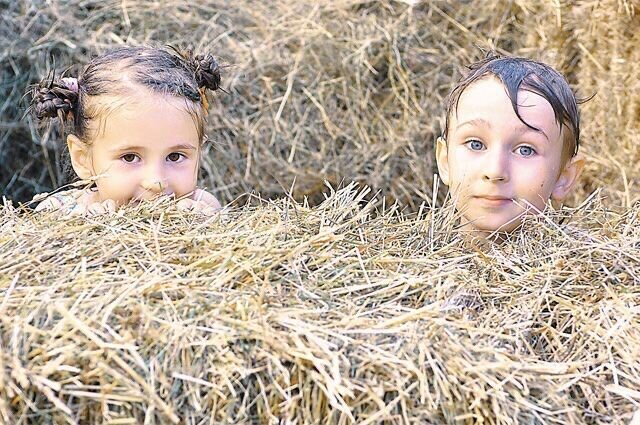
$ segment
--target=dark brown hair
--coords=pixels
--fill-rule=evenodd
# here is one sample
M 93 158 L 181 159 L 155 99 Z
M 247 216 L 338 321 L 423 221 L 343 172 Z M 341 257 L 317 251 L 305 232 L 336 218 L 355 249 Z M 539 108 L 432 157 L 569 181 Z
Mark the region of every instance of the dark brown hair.
M 213 90 L 220 88 L 220 68 L 211 54 L 194 56 L 191 52 L 181 53 L 176 49 L 124 46 L 112 50 L 91 60 L 80 73 L 75 84 L 71 85 L 68 79 L 54 76 L 46 78 L 38 84 L 31 88 L 31 110 L 39 120 L 58 117 L 63 126 L 70 120 L 73 122 L 73 133 L 86 143 L 92 138 L 88 133 L 88 125 L 91 120 L 104 116 L 105 106 L 91 102 L 91 98 L 103 95 L 129 97 L 136 86 L 143 87 L 160 94 L 185 98 L 187 110 L 193 116 L 196 123 L 200 140 L 204 138 L 204 117 L 207 108 L 206 89 Z
M 523 120 L 518 110 L 517 99 L 518 90 L 525 90 L 538 94 L 548 101 L 554 111 L 556 123 L 561 127 L 565 126 L 568 131 L 563 131 L 564 135 L 563 158 L 568 158 L 577 154 L 580 140 L 580 118 L 577 105 L 584 100 L 578 101 L 565 78 L 557 71 L 546 64 L 525 58 L 500 56 L 492 52 L 485 58 L 468 66 L 470 72 L 462 78 L 450 92 L 448 100 L 443 138 L 447 139 L 451 115 L 457 109 L 460 97 L 465 90 L 475 82 L 489 75 L 493 75 L 501 81 L 506 89 L 514 111 L 518 118 L 527 126 L 535 130 L 539 130 Z

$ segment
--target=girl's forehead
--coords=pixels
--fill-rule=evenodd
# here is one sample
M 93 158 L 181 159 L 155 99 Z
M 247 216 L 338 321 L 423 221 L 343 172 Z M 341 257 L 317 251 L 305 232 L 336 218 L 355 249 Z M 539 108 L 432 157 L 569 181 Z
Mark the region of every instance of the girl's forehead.
M 98 106 L 110 108 L 124 108 L 122 107 L 136 108 L 142 105 L 148 106 L 155 105 L 172 104 L 180 108 L 187 109 L 187 105 L 193 102 L 185 98 L 163 93 L 157 92 L 137 84 L 131 84 L 119 91 L 114 93 L 103 94 L 95 96 L 91 96 L 87 99 L 87 103 L 92 106 Z
M 135 99 L 125 102 L 106 98 L 104 103 L 96 105 L 96 119 L 92 120 L 93 133 L 92 142 L 104 142 L 110 144 L 116 144 L 134 142 L 148 139 L 160 141 L 173 140 L 182 143 L 194 143 L 199 144 L 200 136 L 198 122 L 180 99 L 167 96 L 157 96 L 153 98 Z
M 91 97 L 87 103 L 89 120 L 88 124 L 94 139 L 100 138 L 107 131 L 128 131 L 134 133 L 143 132 L 154 133 L 161 129 L 169 130 L 168 124 L 179 122 L 183 124 L 175 128 L 185 129 L 189 128 L 191 132 L 198 134 L 198 139 L 203 130 L 203 120 L 198 111 L 197 106 L 190 100 L 174 96 L 156 93 L 144 88 L 131 91 L 130 96 L 118 95 L 104 95 Z

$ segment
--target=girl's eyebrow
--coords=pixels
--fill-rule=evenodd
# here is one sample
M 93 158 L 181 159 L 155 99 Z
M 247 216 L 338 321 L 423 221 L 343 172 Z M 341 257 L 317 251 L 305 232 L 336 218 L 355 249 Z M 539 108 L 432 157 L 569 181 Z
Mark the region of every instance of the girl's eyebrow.
M 175 150 L 179 149 L 184 150 L 197 150 L 195 149 L 197 148 L 190 144 L 178 144 L 171 147 L 170 148 L 171 150 Z
M 128 150 L 137 151 L 143 151 L 147 149 L 147 147 L 139 146 L 119 146 L 121 147 L 116 147 L 110 150 L 113 152 L 130 151 Z M 190 144 L 179 144 L 171 146 L 167 150 L 196 150 L 197 148 Z

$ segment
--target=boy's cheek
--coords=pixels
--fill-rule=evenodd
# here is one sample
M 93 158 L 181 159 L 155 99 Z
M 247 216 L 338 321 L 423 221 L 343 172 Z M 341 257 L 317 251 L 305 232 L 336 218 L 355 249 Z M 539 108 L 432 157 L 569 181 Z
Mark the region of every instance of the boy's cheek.
M 469 178 L 467 173 L 463 173 L 458 170 L 453 170 L 450 174 L 449 189 L 450 193 L 455 196 L 460 197 L 469 191 L 470 184 L 471 182 Z

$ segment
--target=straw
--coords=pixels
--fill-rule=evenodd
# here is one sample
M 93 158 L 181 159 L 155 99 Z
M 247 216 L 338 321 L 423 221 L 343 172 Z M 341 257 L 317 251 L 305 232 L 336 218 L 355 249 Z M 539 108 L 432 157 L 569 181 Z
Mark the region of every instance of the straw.
M 288 199 L 235 206 L 224 218 L 183 214 L 168 200 L 127 208 L 114 215 L 89 218 L 65 218 L 55 214 L 34 214 L 5 205 L 0 210 L 0 416 L 4 423 L 416 423 L 629 423 L 639 407 L 640 353 L 640 211 L 637 204 L 622 213 L 605 209 L 596 195 L 587 205 L 527 219 L 522 230 L 502 244 L 474 245 L 454 230 L 456 223 L 451 207 L 422 209 L 421 215 L 400 214 L 396 208 L 377 209 L 367 189 L 352 185 L 327 193 L 325 202 L 312 208 Z

